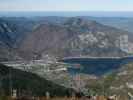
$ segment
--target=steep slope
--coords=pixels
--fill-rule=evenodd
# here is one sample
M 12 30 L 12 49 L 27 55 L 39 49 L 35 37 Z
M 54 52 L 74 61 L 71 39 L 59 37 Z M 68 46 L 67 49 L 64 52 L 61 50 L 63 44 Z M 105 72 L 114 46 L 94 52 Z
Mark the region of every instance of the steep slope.
M 14 60 L 19 59 L 22 57 L 18 57 L 17 50 L 18 44 L 19 46 L 24 37 L 26 37 L 28 33 L 32 31 L 40 22 L 39 22 L 41 19 L 40 20 L 27 18 L 19 17 L 0 17 L 0 61 Z
M 13 39 L 9 36 L 12 35 L 12 31 L 11 30 L 6 23 L 1 21 L 0 24 L 0 41 L 1 41 L 8 45 L 8 46 L 12 46 L 10 45 L 13 43 Z
M 121 50 L 119 46 L 119 42 L 120 36 L 122 36 L 126 34 L 128 34 L 128 32 L 122 31 L 115 28 L 103 25 L 98 23 L 94 21 L 89 20 L 89 21 L 79 18 L 70 18 L 63 24 L 56 25 L 52 24 L 42 24 L 32 32 L 24 39 L 22 44 L 20 47 L 21 56 L 22 56 L 25 58 L 34 59 L 32 58 L 39 59 L 45 55 L 52 55 L 58 57 L 77 56 L 120 56 L 124 54 Z
M 18 42 L 22 42 L 20 41 L 25 37 L 27 33 L 31 32 L 34 27 L 35 26 L 37 22 L 36 22 L 33 20 L 28 18 L 18 17 L 1 17 L 0 20 L 0 24 L 3 25 L 4 30 L 2 32 L 3 34 L 7 34 L 10 39 L 12 39 L 13 42 L 10 44 L 13 46 L 20 43 Z M 9 40 L 4 40 L 7 41 Z
M 43 25 L 42 25 L 36 29 L 33 33 L 30 33 L 28 37 L 25 39 L 24 40 L 24 41 L 21 47 L 22 48 L 22 52 L 23 51 L 27 54 L 25 55 L 33 56 L 33 54 L 37 55 L 35 54 L 39 55 L 45 51 L 46 51 L 46 55 L 48 53 L 60 55 L 61 54 L 58 54 L 63 52 L 59 52 L 63 49 L 64 49 L 64 48 L 66 44 L 65 44 L 68 38 L 70 38 L 68 33 L 66 29 L 65 28 L 61 26 L 58 26 L 45 24 Z M 65 45 L 64 46 L 64 47 L 61 46 Z M 60 51 L 57 50 L 61 49 L 60 50 Z
M 0 93 L 2 92 L 1 90 L 3 90 L 5 94 L 5 95 L 9 95 L 9 90 L 11 86 L 9 85 L 11 80 L 12 82 L 12 88 L 15 89 L 19 90 L 20 94 L 22 95 L 33 96 L 37 95 L 38 96 L 45 96 L 45 94 L 48 90 L 50 92 L 51 96 L 64 96 L 68 93 L 70 92 L 68 91 L 73 91 L 72 89 L 68 89 L 64 87 L 47 80 L 38 76 L 38 75 L 23 71 L 16 69 L 14 69 L 10 67 L 5 66 L 1 64 L 0 65 L 0 77 L 1 75 L 0 79 L 1 81 Z M 11 78 L 10 76 L 11 74 Z
M 18 58 L 17 53 L 15 49 L 13 49 L 13 45 L 15 41 L 14 40 L 11 36 L 13 35 L 12 30 L 8 27 L 7 23 L 6 23 L 2 21 L 0 23 L 0 61 L 14 60 Z

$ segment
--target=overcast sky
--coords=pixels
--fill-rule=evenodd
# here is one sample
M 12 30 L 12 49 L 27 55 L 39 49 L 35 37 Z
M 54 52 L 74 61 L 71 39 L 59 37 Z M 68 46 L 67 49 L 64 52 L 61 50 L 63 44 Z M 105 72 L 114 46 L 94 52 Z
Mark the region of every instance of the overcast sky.
M 133 11 L 133 0 L 0 0 L 0 11 Z

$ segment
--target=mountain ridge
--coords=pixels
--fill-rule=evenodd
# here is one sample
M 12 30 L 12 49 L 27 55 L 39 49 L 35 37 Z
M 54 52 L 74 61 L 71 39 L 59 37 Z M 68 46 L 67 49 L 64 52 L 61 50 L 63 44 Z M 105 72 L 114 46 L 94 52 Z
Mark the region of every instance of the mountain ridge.
M 17 52 L 17 56 L 19 56 L 19 58 L 28 59 L 40 59 L 44 57 L 42 56 L 49 55 L 55 57 L 62 57 L 86 55 L 89 56 L 120 56 L 124 54 L 125 56 L 125 52 L 122 51 L 118 45 L 119 39 L 120 37 L 127 34 L 131 43 L 133 42 L 132 38 L 132 34 L 129 32 L 118 29 L 110 26 L 104 25 L 94 20 L 84 18 L 80 17 L 72 17 L 68 18 L 60 17 L 62 18 L 54 17 L 47 17 L 25 18 L 17 18 L 12 17 L 14 18 L 0 18 L 0 40 L 2 44 L 1 46 L 7 49 L 12 49 L 6 52 L 10 54 L 11 51 Z
M 36 54 L 40 52 L 43 52 L 44 54 L 53 54 L 54 55 L 55 54 L 55 56 L 59 55 L 59 56 L 62 56 L 62 54 L 60 55 L 60 53 L 63 53 L 63 56 L 74 56 L 75 54 L 73 53 L 77 52 L 76 55 L 78 55 L 84 52 L 82 50 L 80 50 L 81 48 L 86 50 L 87 48 L 92 48 L 93 49 L 88 52 L 87 54 L 90 54 L 91 51 L 96 50 L 94 53 L 92 52 L 94 57 L 97 50 L 100 49 L 100 47 L 97 47 L 98 46 L 98 44 L 93 43 L 91 44 L 91 42 L 97 42 L 101 41 L 101 43 L 103 43 L 103 46 L 105 43 L 102 42 L 108 42 L 109 45 L 108 46 L 110 45 L 110 49 L 109 48 L 107 48 L 106 52 L 109 52 L 107 50 L 110 50 L 111 49 L 112 51 L 114 47 L 114 52 L 115 52 L 115 50 L 118 52 L 116 54 L 122 52 L 118 47 L 116 47 L 115 42 L 113 42 L 120 38 L 119 37 L 120 35 L 125 35 L 126 34 L 125 31 L 122 31 L 118 29 L 97 23 L 96 21 L 86 21 L 86 20 L 80 18 L 70 18 L 65 23 L 59 25 L 52 25 L 51 24 L 42 24 L 31 33 L 30 33 L 30 35 L 25 38 L 20 48 L 20 51 L 22 51 L 25 53 L 27 52 L 27 54 L 26 55 L 31 53 L 31 56 L 33 56 L 35 52 Z M 83 45 L 81 44 L 81 42 L 84 42 Z M 98 52 L 102 52 L 102 49 Z M 77 44 L 81 44 L 81 45 L 78 46 Z M 74 48 L 72 46 L 74 44 Z M 79 47 L 79 46 L 83 46 L 83 47 Z M 77 49 L 75 51 L 72 50 Z M 37 55 L 41 55 L 41 53 Z M 83 45 L 86 45 L 86 47 L 84 46 Z M 96 48 L 94 49 L 95 46 L 96 46 Z M 101 36 L 101 39 L 100 39 L 100 36 Z M 85 37 L 88 37 L 88 38 L 85 38 Z M 34 53 L 31 53 L 33 51 Z M 86 44 L 85 42 L 87 42 Z M 111 42 L 113 43 L 111 44 Z M 105 49 L 103 49 L 104 51 Z M 117 54 L 116 56 L 118 56 Z M 83 40 L 84 37 L 84 40 Z M 92 38 L 92 41 L 91 38 Z M 101 48 L 102 48 L 102 45 Z

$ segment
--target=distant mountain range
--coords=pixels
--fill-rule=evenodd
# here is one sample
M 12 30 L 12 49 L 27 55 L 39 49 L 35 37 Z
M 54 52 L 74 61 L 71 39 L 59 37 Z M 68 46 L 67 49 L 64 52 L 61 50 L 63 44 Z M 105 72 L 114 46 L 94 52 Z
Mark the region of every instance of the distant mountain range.
M 42 16 L 40 17 L 53 16 L 60 17 L 60 16 L 64 17 L 68 17 L 83 16 L 87 16 L 102 17 L 125 17 L 125 18 L 129 17 L 133 17 L 133 11 L 2 11 L 4 12 L 0 12 L 0 16 L 9 17 L 35 17 Z
M 42 56 L 49 55 L 54 57 L 58 57 L 79 56 L 121 56 L 127 54 L 118 46 L 119 44 L 119 40 L 121 36 L 127 35 L 130 37 L 129 40 L 131 43 L 133 42 L 132 37 L 132 33 L 127 31 L 123 31 L 124 29 L 118 29 L 111 26 L 116 26 L 112 24 L 106 24 L 106 20 L 104 23 L 104 19 L 100 18 L 80 17 L 35 17 L 28 18 L 20 17 L 1 17 L 0 20 L 0 40 L 1 46 L 0 44 L 1 49 L 0 54 L 1 60 L 22 59 L 40 59 L 44 57 Z
M 83 17 L 83 18 L 94 20 L 102 24 L 107 25 L 118 28 L 123 30 L 128 31 L 132 33 L 133 33 L 132 24 L 133 26 L 133 17 Z

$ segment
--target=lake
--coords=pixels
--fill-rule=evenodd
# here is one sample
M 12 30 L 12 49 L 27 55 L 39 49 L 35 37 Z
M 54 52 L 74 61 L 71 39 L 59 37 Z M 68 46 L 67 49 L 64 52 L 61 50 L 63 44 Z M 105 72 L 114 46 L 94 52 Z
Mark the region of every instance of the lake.
M 111 58 L 112 57 L 108 58 L 103 58 L 97 57 L 95 58 L 73 58 L 65 59 L 61 60 L 62 62 L 70 64 L 70 67 L 68 67 L 68 71 L 72 74 L 84 73 L 87 74 L 92 74 L 97 76 L 106 74 L 107 73 L 114 71 L 117 71 L 121 66 L 130 62 L 133 62 L 133 57 L 125 57 L 119 58 L 121 57 Z

